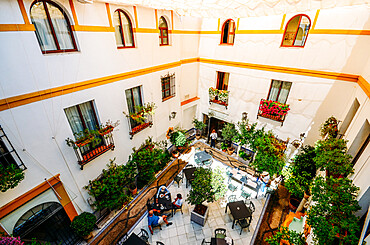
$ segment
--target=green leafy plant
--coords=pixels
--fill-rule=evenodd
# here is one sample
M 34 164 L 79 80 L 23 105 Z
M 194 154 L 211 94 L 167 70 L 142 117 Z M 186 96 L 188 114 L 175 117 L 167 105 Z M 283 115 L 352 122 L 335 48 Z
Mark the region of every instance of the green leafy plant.
M 313 204 L 309 210 L 307 222 L 313 227 L 314 240 L 319 244 L 327 244 L 354 245 L 358 243 L 358 238 L 355 233 L 359 230 L 358 218 L 353 214 L 360 209 L 360 207 L 356 199 L 359 188 L 352 184 L 352 180 L 345 178 L 335 178 L 330 176 L 325 178 L 320 176 L 316 178 L 312 187 L 312 198 Z
M 205 129 L 206 125 L 206 124 L 201 121 L 196 119 L 195 117 L 192 122 L 197 132 L 197 134 L 201 134 L 201 132 Z
M 328 138 L 333 138 L 337 137 L 338 133 L 338 123 L 339 123 L 337 119 L 333 116 L 331 116 L 321 125 L 320 130 L 320 135 L 323 137 L 328 136 Z
M 239 155 L 242 159 L 247 161 L 251 160 L 252 156 L 252 154 L 248 152 L 246 152 L 242 150 L 239 152 Z
M 305 245 L 306 243 L 305 238 L 303 233 L 298 233 L 294 231 L 290 231 L 287 227 L 282 227 L 271 237 L 266 238 L 265 241 L 270 245 L 280 245 L 282 240 L 289 242 L 289 244 L 294 245 Z
M 229 145 L 225 142 L 221 142 L 221 149 L 225 151 L 227 150 L 228 146 Z
M 73 231 L 78 235 L 82 237 L 89 235 L 90 233 L 94 228 L 94 226 L 96 222 L 96 217 L 91 213 L 87 212 L 84 212 L 79 215 L 75 217 L 74 218 L 70 225 Z
M 20 239 L 20 237 L 16 237 L 2 236 L 4 237 L 0 237 L 0 245 L 24 245 L 24 241 L 23 243 Z
M 0 191 L 2 192 L 6 192 L 7 190 L 15 188 L 24 178 L 24 171 L 15 165 L 14 164 L 10 164 L 6 166 L 4 166 L 1 162 L 0 164 Z
M 201 204 L 206 201 L 210 203 L 216 201 L 223 196 L 226 192 L 226 186 L 224 182 L 225 180 L 224 174 L 223 174 L 221 169 L 217 169 L 213 170 L 204 168 L 197 168 L 194 174 L 194 179 L 192 182 L 192 188 L 187 196 L 187 202 L 193 205 Z
M 154 114 L 154 110 L 157 108 L 154 102 L 149 102 L 142 105 L 135 106 L 133 112 L 127 114 L 126 112 L 123 112 L 125 115 L 131 118 L 135 121 L 142 124 L 146 122 L 145 121 L 148 115 L 152 115 Z
M 180 129 L 176 129 L 170 133 L 170 142 L 177 147 L 181 147 L 186 145 L 187 144 L 187 140 L 185 135 L 185 131 Z
M 354 172 L 351 163 L 351 156 L 347 154 L 347 142 L 342 139 L 330 138 L 327 139 L 316 142 L 316 157 L 313 159 L 316 163 L 318 168 L 321 168 L 321 170 L 327 170 L 328 174 L 337 176 L 338 175 L 346 176 Z
M 283 171 L 284 178 L 285 182 L 284 186 L 288 189 L 290 193 L 299 198 L 303 197 L 304 192 L 309 193 L 310 187 L 314 178 L 316 174 L 316 164 L 314 160 L 316 156 L 316 152 L 314 147 L 308 145 L 303 147 L 299 153 L 295 157 L 291 165 Z
M 232 142 L 236 134 L 237 136 L 238 132 L 236 129 L 235 124 L 231 123 L 226 123 L 222 129 L 221 134 L 223 138 L 223 140 L 227 143 L 229 147 L 231 146 L 231 142 Z

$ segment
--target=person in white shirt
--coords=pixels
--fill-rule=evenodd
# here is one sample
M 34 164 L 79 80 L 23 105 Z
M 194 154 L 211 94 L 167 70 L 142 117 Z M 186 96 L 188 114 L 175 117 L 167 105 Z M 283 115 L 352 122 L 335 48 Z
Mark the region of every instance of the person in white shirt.
M 217 137 L 218 137 L 216 132 L 215 129 L 213 129 L 211 134 L 210 135 L 211 143 L 211 147 L 215 147 Z
M 171 203 L 175 206 L 173 207 L 180 208 L 181 208 L 183 201 L 182 196 L 181 194 L 177 194 L 177 196 L 173 203 Z
M 158 190 L 156 197 L 157 199 L 160 198 L 164 198 L 165 196 L 170 194 L 170 192 L 165 186 L 161 186 Z

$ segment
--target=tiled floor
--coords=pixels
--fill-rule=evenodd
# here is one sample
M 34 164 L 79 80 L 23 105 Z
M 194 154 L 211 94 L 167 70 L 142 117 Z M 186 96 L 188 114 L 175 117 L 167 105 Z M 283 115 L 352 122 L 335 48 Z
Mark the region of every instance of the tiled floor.
M 156 245 L 156 241 L 160 241 L 167 245 L 172 245 L 187 244 L 191 245 L 200 244 L 204 238 L 208 241 L 214 236 L 214 230 L 217 228 L 225 228 L 227 231 L 227 236 L 232 238 L 235 245 L 249 245 L 265 201 L 264 197 L 260 197 L 256 199 L 251 199 L 257 209 L 254 211 L 250 231 L 245 228 L 240 236 L 240 228 L 237 224 L 232 230 L 232 217 L 230 213 L 225 213 L 225 208 L 227 201 L 227 197 L 232 194 L 236 196 L 238 200 L 244 200 L 240 197 L 241 189 L 241 185 L 235 182 L 234 185 L 238 186 L 238 190 L 232 193 L 229 189 L 225 197 L 214 203 L 205 204 L 210 208 L 208 219 L 203 227 L 190 221 L 190 212 L 195 208 L 184 201 L 183 208 L 183 214 L 178 210 L 173 217 L 169 217 L 169 221 L 174 223 L 170 226 L 162 225 L 162 230 L 154 229 L 154 234 L 150 236 L 149 242 L 154 245 Z M 179 187 L 174 182 L 169 189 L 173 198 L 175 197 L 177 193 L 181 193 L 185 201 L 185 199 L 191 187 L 185 188 L 185 182 L 181 182 Z M 146 215 L 139 223 L 134 230 L 137 235 L 140 231 L 140 229 L 145 229 L 150 235 L 148 227 Z M 193 158 L 195 151 L 193 148 L 192 151 L 186 156 L 182 156 L 191 164 L 195 165 Z M 226 166 L 219 162 L 214 161 L 211 167 L 216 167 L 218 166 L 226 170 Z M 247 190 L 245 186 L 243 190 Z

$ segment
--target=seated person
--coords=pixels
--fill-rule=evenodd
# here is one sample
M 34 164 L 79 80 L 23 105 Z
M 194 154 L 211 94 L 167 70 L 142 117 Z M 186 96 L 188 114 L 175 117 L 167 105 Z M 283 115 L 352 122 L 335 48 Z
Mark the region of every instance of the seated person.
M 176 198 L 172 204 L 174 208 L 181 208 L 183 202 L 182 195 L 179 193 Z
M 161 186 L 158 190 L 156 197 L 156 199 L 160 198 L 164 198 L 165 196 L 170 194 L 170 192 L 165 186 Z
M 153 210 L 150 210 L 148 213 L 148 226 L 151 233 L 153 235 L 152 225 L 153 226 L 159 225 L 165 223 L 166 223 L 167 227 L 168 226 L 172 225 L 172 222 L 168 222 L 167 220 L 167 216 L 164 215 L 160 217 L 155 215 L 154 216 Z
M 261 175 L 260 179 L 259 177 L 259 182 L 261 185 L 261 192 L 264 192 L 265 190 L 265 188 L 270 179 L 269 173 L 267 172 L 263 172 Z

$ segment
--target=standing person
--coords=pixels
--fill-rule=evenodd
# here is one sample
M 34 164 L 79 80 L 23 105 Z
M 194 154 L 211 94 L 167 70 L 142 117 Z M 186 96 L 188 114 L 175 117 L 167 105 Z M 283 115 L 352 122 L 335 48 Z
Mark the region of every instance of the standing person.
M 218 137 L 216 132 L 215 129 L 213 129 L 211 135 L 210 133 L 211 143 L 211 147 L 215 148 L 216 141 L 217 137 Z
M 264 171 L 261 175 L 261 178 L 259 179 L 261 183 L 261 192 L 264 192 L 265 190 L 265 188 L 270 179 L 269 173 Z

